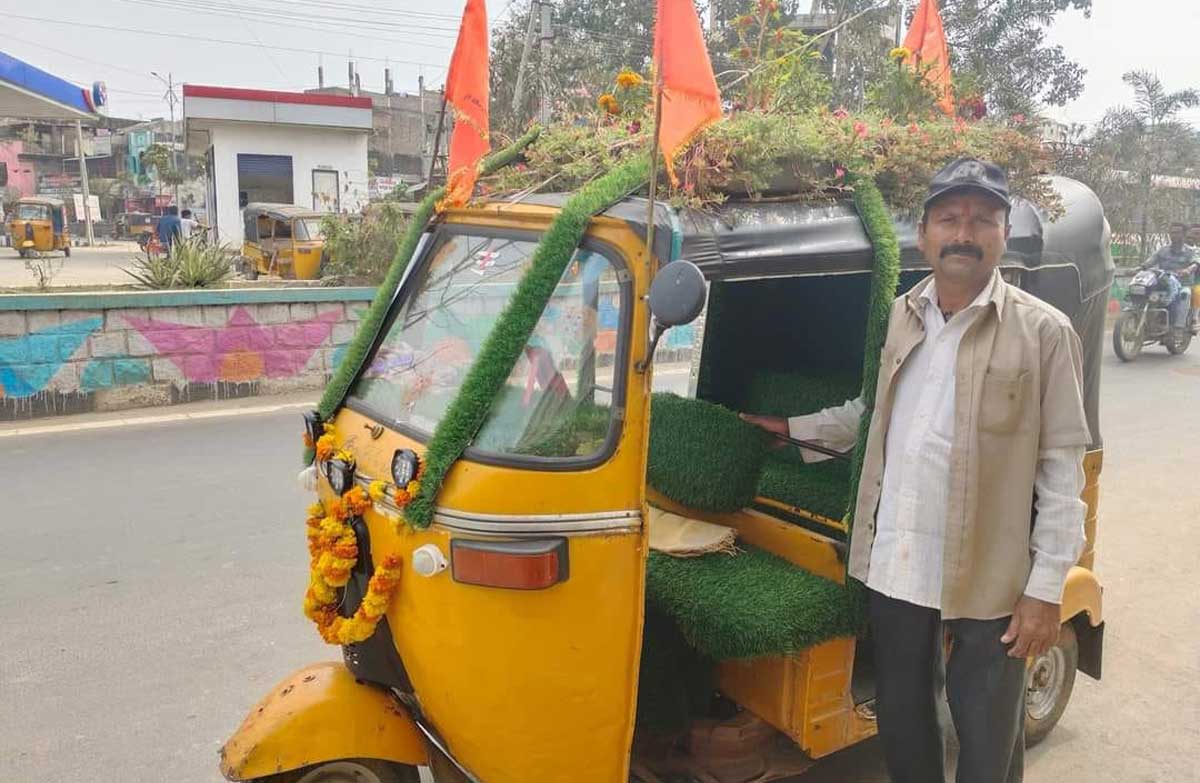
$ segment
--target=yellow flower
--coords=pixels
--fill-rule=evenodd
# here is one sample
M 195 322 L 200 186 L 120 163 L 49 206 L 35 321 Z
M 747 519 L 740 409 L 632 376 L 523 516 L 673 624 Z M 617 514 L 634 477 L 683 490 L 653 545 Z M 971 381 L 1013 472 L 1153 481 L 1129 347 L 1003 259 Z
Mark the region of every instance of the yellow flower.
M 599 107 L 607 111 L 611 111 L 610 107 L 616 104 L 616 99 L 611 93 L 605 93 L 598 96 L 597 103 Z
M 367 490 L 369 497 L 375 502 L 381 502 L 387 495 L 387 490 L 388 484 L 381 480 L 375 480 L 370 483 Z
M 906 47 L 901 46 L 893 48 L 889 52 L 889 58 L 899 61 L 906 60 L 912 56 L 912 52 Z
M 642 85 L 645 81 L 641 75 L 634 71 L 629 69 L 624 69 L 616 76 L 616 83 L 618 87 L 627 89 L 636 87 Z
M 406 490 L 410 496 L 415 497 L 419 492 L 421 488 L 421 482 L 417 480 L 413 480 L 407 485 Z
M 355 461 L 353 454 L 349 450 L 342 448 L 336 452 L 335 457 L 337 459 L 345 462 L 352 465 Z
M 309 518 L 321 518 L 325 516 L 325 510 L 323 504 L 319 501 L 318 501 L 308 506 L 307 513 Z

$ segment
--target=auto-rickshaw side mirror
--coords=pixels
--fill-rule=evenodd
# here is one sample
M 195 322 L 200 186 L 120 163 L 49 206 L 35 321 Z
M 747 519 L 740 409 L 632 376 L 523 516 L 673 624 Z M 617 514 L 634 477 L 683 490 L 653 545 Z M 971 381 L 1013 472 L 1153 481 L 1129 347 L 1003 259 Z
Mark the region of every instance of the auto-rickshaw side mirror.
M 652 361 L 658 341 L 669 328 L 690 323 L 698 317 L 706 302 L 707 290 L 703 274 L 695 264 L 681 259 L 664 266 L 655 277 L 649 291 L 648 302 L 651 313 L 650 342 L 646 358 L 637 365 L 638 372 L 644 371 Z

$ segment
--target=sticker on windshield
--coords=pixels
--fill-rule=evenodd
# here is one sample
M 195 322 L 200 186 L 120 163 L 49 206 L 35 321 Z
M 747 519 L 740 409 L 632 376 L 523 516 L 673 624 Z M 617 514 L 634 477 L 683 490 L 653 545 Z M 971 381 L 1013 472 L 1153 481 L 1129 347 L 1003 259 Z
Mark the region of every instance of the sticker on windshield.
M 499 256 L 498 252 L 490 250 L 477 252 L 475 255 L 475 267 L 473 271 L 477 274 L 481 276 L 485 275 L 488 271 L 494 267 Z

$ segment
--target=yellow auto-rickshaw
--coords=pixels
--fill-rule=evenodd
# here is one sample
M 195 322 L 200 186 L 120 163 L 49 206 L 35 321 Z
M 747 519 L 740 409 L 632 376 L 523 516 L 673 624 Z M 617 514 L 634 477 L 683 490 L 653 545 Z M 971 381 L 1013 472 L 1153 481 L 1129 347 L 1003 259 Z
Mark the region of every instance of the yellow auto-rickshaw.
M 735 782 L 783 778 L 875 733 L 873 674 L 857 592 L 845 577 L 851 461 L 806 464 L 785 452 L 749 448 L 732 410 L 798 415 L 854 396 L 880 350 L 872 301 L 890 303 L 889 278 L 853 206 L 731 203 L 704 212 L 658 207 L 648 254 L 646 201 L 628 197 L 594 216 L 547 302 L 529 316 L 531 327 L 480 427 L 468 428 L 466 450 L 454 451 L 428 526 L 412 525 L 425 484 L 438 478 L 446 429 L 463 410 L 459 392 L 491 371 L 481 359 L 520 316 L 535 250 L 562 208 L 562 199 L 449 210 L 430 226 L 398 287 L 380 300 L 388 312 L 347 357 L 349 384 L 326 413 L 305 417 L 320 504 L 309 511 L 313 577 L 305 606 L 328 640 L 342 645 L 343 659 L 301 668 L 273 688 L 221 750 L 221 771 L 230 780 L 416 782 L 418 767 L 429 766 L 438 783 L 608 783 L 693 779 Z M 1068 702 L 1077 669 L 1099 678 L 1104 627 L 1100 585 L 1093 571 L 1101 451 L 1098 394 L 1102 333 L 1112 269 L 1107 226 L 1098 199 L 1078 182 L 1054 178 L 1068 213 L 1053 223 L 1028 202 L 1017 202 L 1003 275 L 1068 313 L 1083 340 L 1087 411 L 1094 444 L 1085 459 L 1088 546 L 1066 581 L 1059 646 L 1028 664 L 1027 737 L 1036 743 L 1056 724 Z M 926 275 L 911 223 L 899 222 L 899 290 Z M 652 539 L 659 525 L 707 540 L 690 558 Z
M 140 248 L 145 249 L 157 227 L 157 216 L 142 212 L 128 212 L 118 216 L 117 221 L 117 230 L 119 238 L 136 240 Z
M 256 279 L 260 274 L 288 278 L 307 280 L 319 278 L 326 258 L 321 223 L 324 213 L 284 204 L 250 203 L 243 211 L 245 236 L 242 251 L 241 270 L 248 279 Z
M 70 234 L 64 203 L 61 199 L 45 196 L 20 198 L 9 218 L 8 227 L 12 245 L 22 258 L 38 253 L 62 251 L 67 258 L 71 255 Z

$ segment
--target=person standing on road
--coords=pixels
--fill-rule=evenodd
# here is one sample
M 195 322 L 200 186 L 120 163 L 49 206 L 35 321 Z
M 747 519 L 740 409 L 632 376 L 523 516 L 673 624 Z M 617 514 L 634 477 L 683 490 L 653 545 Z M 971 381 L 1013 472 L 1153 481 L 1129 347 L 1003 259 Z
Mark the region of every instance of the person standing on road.
M 1170 326 L 1176 329 L 1187 328 L 1187 317 L 1190 306 L 1190 296 L 1197 265 L 1197 252 L 1184 242 L 1189 229 L 1183 222 L 1172 222 L 1169 227 L 1168 233 L 1170 244 L 1159 249 L 1142 264 L 1142 268 L 1157 268 L 1170 273 L 1166 277 L 1166 282 L 1168 297 L 1168 310 Z M 1187 296 L 1180 295 L 1186 290 Z
M 200 223 L 193 218 L 193 212 L 189 209 L 184 209 L 180 214 L 180 238 L 185 241 L 189 240 Z
M 931 181 L 918 230 L 918 246 L 934 273 L 893 303 L 878 376 L 877 401 L 871 417 L 849 554 L 849 574 L 868 586 L 870 631 L 874 643 L 878 727 L 890 776 L 895 783 L 941 783 L 944 779 L 944 747 L 937 706 L 945 688 L 960 744 L 957 783 L 1015 783 L 1023 779 L 1025 659 L 1046 653 L 1058 640 L 1063 586 L 1084 545 L 1083 456 L 1091 438 L 1083 409 L 1081 343 L 1066 316 L 1039 299 L 1005 282 L 997 268 L 1006 247 L 1011 206 L 1006 174 L 992 163 L 960 158 L 942 169 Z M 860 399 L 836 408 L 789 419 L 742 414 L 744 419 L 767 430 L 845 451 L 854 444 L 865 407 Z M 944 633 L 952 640 L 949 658 L 943 661 Z
M 182 237 L 182 225 L 177 206 L 172 205 L 167 207 L 164 215 L 159 218 L 157 229 L 157 237 L 164 253 L 169 254 L 174 243 Z

